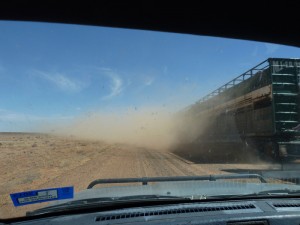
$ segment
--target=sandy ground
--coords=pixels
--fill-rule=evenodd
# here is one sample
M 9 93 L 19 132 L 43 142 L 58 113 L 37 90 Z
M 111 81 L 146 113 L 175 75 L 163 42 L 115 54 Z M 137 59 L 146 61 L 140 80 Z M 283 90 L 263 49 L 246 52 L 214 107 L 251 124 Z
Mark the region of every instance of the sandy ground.
M 254 164 L 250 162 L 236 163 L 197 163 L 185 160 L 171 153 L 119 144 L 109 144 L 98 141 L 79 140 L 72 137 L 61 137 L 42 134 L 0 133 L 0 163 L 1 167 L 0 180 L 0 218 L 14 217 L 25 215 L 26 211 L 35 209 L 46 205 L 46 203 L 19 207 L 14 207 L 9 196 L 10 193 L 46 188 L 69 186 L 74 186 L 76 192 L 85 189 L 92 180 L 102 178 L 147 177 L 159 176 L 200 175 L 227 173 L 229 171 L 236 170 L 269 169 L 279 165 L 272 165 L 258 161 Z

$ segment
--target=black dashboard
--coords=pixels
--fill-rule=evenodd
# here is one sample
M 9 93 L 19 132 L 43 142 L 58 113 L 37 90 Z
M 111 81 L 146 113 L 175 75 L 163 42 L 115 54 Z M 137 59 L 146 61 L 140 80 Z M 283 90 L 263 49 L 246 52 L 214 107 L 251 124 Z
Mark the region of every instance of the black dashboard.
M 46 218 L 28 219 L 24 221 L 9 221 L 0 224 L 36 225 L 43 224 L 65 224 L 69 225 L 86 224 L 104 225 L 113 224 L 195 224 L 228 225 L 264 225 L 268 224 L 272 225 L 289 224 L 300 225 L 300 200 L 296 199 L 259 199 L 261 200 L 237 201 L 229 201 L 197 203 L 173 204 L 143 207 L 137 207 L 90 213 L 71 215 L 44 217 Z

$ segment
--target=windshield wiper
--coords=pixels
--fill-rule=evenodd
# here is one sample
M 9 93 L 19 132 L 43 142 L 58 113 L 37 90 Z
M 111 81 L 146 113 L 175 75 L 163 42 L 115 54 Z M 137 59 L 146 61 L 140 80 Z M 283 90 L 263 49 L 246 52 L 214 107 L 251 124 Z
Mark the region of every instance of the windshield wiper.
M 230 195 L 223 195 L 209 196 L 208 199 L 237 199 L 252 198 L 252 199 L 256 197 L 260 198 L 263 197 L 274 197 L 276 196 L 281 197 L 285 196 L 294 197 L 300 197 L 300 190 L 281 189 L 275 189 L 271 190 L 266 190 L 258 192 L 256 192 L 248 194 L 242 194 L 234 195 L 236 194 Z
M 151 177 L 133 178 L 129 178 L 107 179 L 99 179 L 95 180 L 88 185 L 87 189 L 92 189 L 95 185 L 99 184 L 103 184 L 130 183 L 141 183 L 144 185 L 148 185 L 149 182 L 161 182 L 182 181 L 202 181 L 206 180 L 211 181 L 215 181 L 221 179 L 251 179 L 255 178 L 260 180 L 263 183 L 267 183 L 267 182 L 261 175 L 257 174 L 224 174 L 220 175 L 216 175 L 198 176 L 187 176 L 165 177 Z
M 50 213 L 59 212 L 66 212 L 78 209 L 82 209 L 93 208 L 97 207 L 98 208 L 116 205 L 120 205 L 124 204 L 142 202 L 153 202 L 166 201 L 170 201 L 193 200 L 189 197 L 182 197 L 163 195 L 134 195 L 136 196 L 115 197 L 93 198 L 78 200 L 71 201 L 64 203 L 56 205 L 46 207 L 29 212 L 26 213 L 27 216 L 30 216 Z
M 249 194 L 229 195 L 203 196 L 199 197 L 199 195 L 195 196 L 183 196 L 155 195 L 141 195 L 120 197 L 116 197 L 94 198 L 78 200 L 71 201 L 57 205 L 50 206 L 39 209 L 26 213 L 27 216 L 32 216 L 46 214 L 57 213 L 61 213 L 66 214 L 75 210 L 80 210 L 89 209 L 87 210 L 95 209 L 100 210 L 98 209 L 109 207 L 121 207 L 125 205 L 132 204 L 143 203 L 147 204 L 151 203 L 155 203 L 155 204 L 164 202 L 172 203 L 176 202 L 177 203 L 197 202 L 200 200 L 222 200 L 239 199 L 271 197 L 278 196 L 278 197 L 287 196 L 291 197 L 300 196 L 300 190 L 278 189 L 270 190 L 253 193 Z

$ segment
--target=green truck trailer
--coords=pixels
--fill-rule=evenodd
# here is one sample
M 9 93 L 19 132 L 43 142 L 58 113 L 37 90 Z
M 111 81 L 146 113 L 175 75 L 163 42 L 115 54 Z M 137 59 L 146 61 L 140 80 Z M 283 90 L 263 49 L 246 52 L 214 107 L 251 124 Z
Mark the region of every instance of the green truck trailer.
M 300 59 L 280 58 L 269 58 L 258 65 L 232 80 L 187 108 L 180 113 L 185 117 L 185 122 L 193 126 L 201 126 L 197 136 L 191 141 L 199 143 L 241 143 L 246 146 L 250 146 L 254 148 L 263 156 L 267 156 L 276 159 L 285 159 L 291 157 L 300 157 L 300 95 L 299 91 L 300 79 Z

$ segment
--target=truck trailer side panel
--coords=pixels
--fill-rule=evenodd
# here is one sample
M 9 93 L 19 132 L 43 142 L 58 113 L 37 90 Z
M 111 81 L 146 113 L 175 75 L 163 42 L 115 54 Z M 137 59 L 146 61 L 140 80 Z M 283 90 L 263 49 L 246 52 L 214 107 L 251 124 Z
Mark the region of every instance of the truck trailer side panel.
M 300 63 L 299 59 L 270 58 L 231 81 L 202 99 L 193 105 L 184 110 L 182 114 L 192 123 L 201 126 L 195 121 L 201 121 L 205 117 L 205 131 L 202 130 L 194 141 L 201 142 L 243 142 L 246 144 L 250 144 L 264 154 L 274 157 L 300 156 L 300 121 L 299 117 L 300 107 L 299 101 L 300 97 L 299 91 Z

